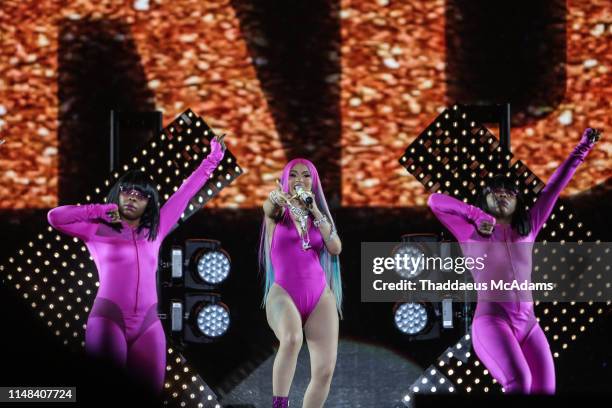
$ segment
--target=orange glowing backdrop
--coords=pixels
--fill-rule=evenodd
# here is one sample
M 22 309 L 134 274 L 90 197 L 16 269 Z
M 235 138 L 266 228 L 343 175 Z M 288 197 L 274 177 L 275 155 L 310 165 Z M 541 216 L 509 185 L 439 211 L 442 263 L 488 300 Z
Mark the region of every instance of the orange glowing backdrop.
M 164 113 L 164 124 L 188 107 L 204 117 L 215 130 L 228 133 L 227 143 L 246 173 L 208 205 L 229 208 L 250 208 L 261 204 L 288 158 L 266 92 L 256 71 L 268 62 L 263 58 L 254 58 L 243 35 L 247 31 L 239 17 L 245 3 L 226 1 L 77 1 L 69 2 L 4 0 L 0 5 L 0 137 L 6 141 L 0 148 L 0 209 L 46 208 L 58 205 L 59 119 L 71 102 L 58 99 L 58 47 L 61 22 L 107 20 L 120 21 L 129 28 L 154 106 Z M 446 15 L 445 1 L 341 0 L 330 11 L 338 26 L 338 50 L 325 55 L 332 63 L 323 80 L 338 86 L 336 113 L 320 119 L 335 121 L 340 141 L 332 146 L 317 144 L 316 158 L 325 161 L 325 149 L 338 149 L 340 205 L 385 207 L 423 205 L 427 197 L 422 186 L 397 163 L 406 146 L 437 116 L 439 108 L 456 102 L 448 98 Z M 546 113 L 535 120 L 512 128 L 512 151 L 545 181 L 573 147 L 585 126 L 600 127 L 609 132 L 612 114 L 611 54 L 612 16 L 604 0 L 571 0 L 566 3 L 566 32 L 565 91 L 561 102 L 552 107 L 536 107 Z M 609 178 L 612 161 L 612 142 L 604 132 L 604 138 L 588 159 L 590 165 L 581 167 L 563 194 L 570 195 L 587 190 Z M 275 47 L 268 41 L 255 35 L 249 40 L 258 47 Z M 115 41 L 124 41 L 123 34 L 117 33 Z

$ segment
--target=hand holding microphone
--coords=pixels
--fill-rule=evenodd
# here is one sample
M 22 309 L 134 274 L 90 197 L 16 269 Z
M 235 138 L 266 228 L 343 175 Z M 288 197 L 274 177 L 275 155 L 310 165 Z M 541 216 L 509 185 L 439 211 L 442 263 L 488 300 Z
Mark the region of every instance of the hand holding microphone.
M 314 201 L 311 193 L 306 191 L 302 185 L 300 184 L 296 184 L 295 187 L 295 191 L 297 196 L 307 207 L 311 207 L 313 202 Z

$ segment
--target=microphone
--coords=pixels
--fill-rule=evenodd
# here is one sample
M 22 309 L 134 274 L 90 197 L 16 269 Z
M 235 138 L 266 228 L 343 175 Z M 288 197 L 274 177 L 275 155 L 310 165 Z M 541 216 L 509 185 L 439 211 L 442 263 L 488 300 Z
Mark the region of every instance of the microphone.
M 313 200 L 312 196 L 307 192 L 304 190 L 303 186 L 299 185 L 295 185 L 295 190 L 298 196 L 303 202 L 309 206 L 312 204 Z

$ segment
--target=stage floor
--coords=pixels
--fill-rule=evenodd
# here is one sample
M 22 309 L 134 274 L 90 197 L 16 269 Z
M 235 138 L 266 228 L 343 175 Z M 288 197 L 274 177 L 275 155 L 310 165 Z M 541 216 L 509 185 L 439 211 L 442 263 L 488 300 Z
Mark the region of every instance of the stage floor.
M 364 407 L 391 408 L 397 405 L 410 386 L 422 372 L 422 368 L 414 363 L 395 353 L 378 346 L 341 339 L 339 343 L 337 362 L 326 407 L 335 408 L 355 408 Z M 272 355 L 219 402 L 224 406 L 236 406 L 266 408 L 271 406 L 272 392 L 272 371 L 274 355 Z M 310 362 L 306 344 L 304 344 L 299 355 L 294 379 L 290 393 L 290 406 L 302 407 L 302 399 L 310 378 Z

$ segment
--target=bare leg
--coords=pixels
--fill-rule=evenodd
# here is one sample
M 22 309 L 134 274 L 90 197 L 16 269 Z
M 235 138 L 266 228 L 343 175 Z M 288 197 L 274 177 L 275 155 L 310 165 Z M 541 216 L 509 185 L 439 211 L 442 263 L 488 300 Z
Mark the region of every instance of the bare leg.
M 322 408 L 329 392 L 332 377 L 336 362 L 338 339 L 339 322 L 335 299 L 330 289 L 326 287 L 316 307 L 309 317 L 304 327 L 311 363 L 311 380 L 308 386 L 304 397 L 303 408 Z
M 303 342 L 302 328 L 301 323 L 301 317 L 296 307 L 288 293 L 275 282 L 270 289 L 266 304 L 266 314 L 268 323 L 279 341 L 280 345 L 275 358 L 273 368 L 273 395 L 278 396 L 288 396 L 294 375 L 296 367 L 298 355 Z

